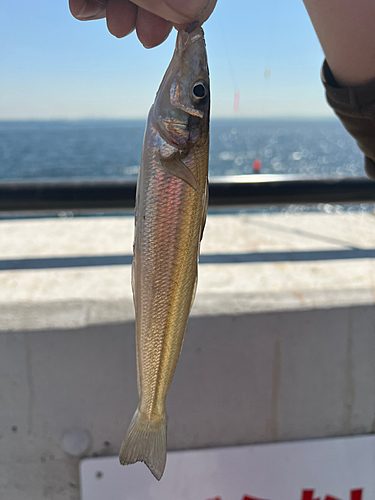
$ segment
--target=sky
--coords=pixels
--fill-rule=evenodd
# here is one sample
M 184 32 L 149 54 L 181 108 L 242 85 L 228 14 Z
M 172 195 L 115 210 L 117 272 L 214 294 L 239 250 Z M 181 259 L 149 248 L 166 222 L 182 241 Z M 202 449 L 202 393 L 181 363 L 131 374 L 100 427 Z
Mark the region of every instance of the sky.
M 166 42 L 154 49 L 144 49 L 134 33 L 124 39 L 117 39 L 108 33 L 104 20 L 80 22 L 71 17 L 66 0 L 4 0 L 1 7 L 0 30 L 0 120 L 58 119 L 145 118 L 173 52 L 176 32 L 172 33 Z M 218 0 L 217 7 L 211 17 L 204 25 L 211 78 L 212 117 L 266 118 L 273 117 L 329 117 L 334 116 L 325 101 L 320 71 L 324 56 L 302 1 L 280 0 Z M 240 93 L 239 111 L 235 114 L 233 107 L 235 89 Z

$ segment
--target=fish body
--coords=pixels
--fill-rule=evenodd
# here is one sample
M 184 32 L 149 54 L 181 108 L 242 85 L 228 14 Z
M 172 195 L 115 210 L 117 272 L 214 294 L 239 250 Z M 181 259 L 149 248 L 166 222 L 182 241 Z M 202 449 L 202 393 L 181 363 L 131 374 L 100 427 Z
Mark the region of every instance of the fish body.
M 199 27 L 190 33 L 183 31 L 178 32 L 175 51 L 161 84 L 149 114 L 144 141 L 136 195 L 134 253 L 132 269 L 132 281 L 136 323 L 136 345 L 139 404 L 120 449 L 120 462 L 124 465 L 143 461 L 158 480 L 162 477 L 166 459 L 166 418 L 165 401 L 181 350 L 188 318 L 196 290 L 199 249 L 206 218 L 208 194 L 209 121 L 210 104 L 208 68 L 203 29 Z

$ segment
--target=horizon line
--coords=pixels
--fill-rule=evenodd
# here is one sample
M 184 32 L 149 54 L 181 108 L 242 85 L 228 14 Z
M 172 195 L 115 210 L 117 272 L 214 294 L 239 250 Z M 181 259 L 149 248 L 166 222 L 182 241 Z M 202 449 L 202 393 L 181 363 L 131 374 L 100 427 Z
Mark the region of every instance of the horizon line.
M 126 121 L 135 121 L 144 122 L 148 119 L 146 115 L 144 118 L 140 117 L 69 117 L 65 118 L 61 117 L 45 118 L 0 118 L 0 123 L 33 122 L 77 122 L 111 121 L 115 122 Z M 317 116 L 316 115 L 308 116 L 289 115 L 281 116 L 277 115 L 275 116 L 212 116 L 210 120 L 254 120 L 275 121 L 279 120 L 281 121 L 285 120 L 296 121 L 310 120 L 315 121 L 321 120 L 330 121 L 334 121 L 339 120 L 334 116 L 329 116 L 325 115 Z

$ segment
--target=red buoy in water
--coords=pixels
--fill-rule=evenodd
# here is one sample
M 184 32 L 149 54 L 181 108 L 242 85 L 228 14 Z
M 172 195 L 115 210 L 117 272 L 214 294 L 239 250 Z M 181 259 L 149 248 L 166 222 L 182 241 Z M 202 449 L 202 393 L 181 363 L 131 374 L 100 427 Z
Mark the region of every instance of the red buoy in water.
M 261 167 L 261 160 L 259 159 L 255 159 L 253 163 L 253 172 L 256 173 L 260 173 Z

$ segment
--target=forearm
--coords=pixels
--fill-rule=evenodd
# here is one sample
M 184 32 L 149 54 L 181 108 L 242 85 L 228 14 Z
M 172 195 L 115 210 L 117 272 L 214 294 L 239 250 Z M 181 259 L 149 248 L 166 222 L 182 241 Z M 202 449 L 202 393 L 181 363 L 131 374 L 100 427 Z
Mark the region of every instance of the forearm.
M 342 85 L 354 86 L 363 84 L 375 78 L 375 0 L 303 0 L 324 52 L 328 63 L 337 82 Z

